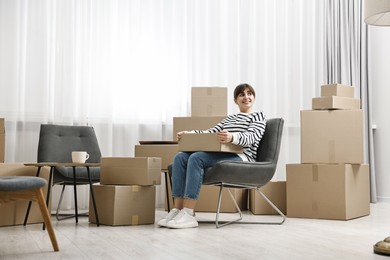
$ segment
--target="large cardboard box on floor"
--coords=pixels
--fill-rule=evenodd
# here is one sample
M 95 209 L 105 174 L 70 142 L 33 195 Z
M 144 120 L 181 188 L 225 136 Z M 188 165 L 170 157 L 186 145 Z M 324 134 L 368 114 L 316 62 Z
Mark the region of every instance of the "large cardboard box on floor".
M 157 157 L 102 157 L 101 161 L 100 184 L 121 185 L 159 185 L 161 182 L 161 158 Z
M 197 212 L 217 212 L 217 207 L 219 192 L 219 187 L 215 186 L 207 185 L 202 185 L 196 205 L 195 210 Z M 221 205 L 220 212 L 223 213 L 228 213 L 237 212 L 234 203 L 231 198 L 229 194 L 227 188 L 223 189 Z M 241 210 L 247 210 L 247 190 L 243 189 L 236 189 L 232 188 L 231 190 Z M 173 200 L 171 194 L 171 185 L 168 181 L 168 188 L 169 198 L 171 209 L 173 208 Z M 167 210 L 167 203 L 165 203 L 165 210 Z
M 220 143 L 215 133 L 192 133 L 188 134 L 183 134 L 179 142 L 179 151 L 186 151 L 188 152 L 197 151 L 220 152 L 243 153 L 243 147 L 241 146 L 230 143 Z
M 176 144 L 162 145 L 158 145 L 152 144 L 154 145 L 135 145 L 135 157 L 160 157 L 161 159 L 161 168 L 162 170 L 166 170 L 168 169 L 168 165 L 172 164 L 174 156 L 178 153 L 178 145 Z
M 312 99 L 312 109 L 315 110 L 320 110 L 345 109 L 360 109 L 360 99 L 356 98 L 345 97 L 331 96 L 328 96 L 324 97 L 316 97 Z
M 106 185 L 94 184 L 93 186 L 97 210 L 100 224 L 116 226 L 117 225 L 131 225 L 154 224 L 155 220 L 155 195 L 156 189 L 154 185 L 148 186 L 142 186 L 134 185 L 130 186 L 120 185 Z M 96 218 L 92 202 L 90 199 L 89 212 L 89 221 L 92 223 L 96 223 Z
M 301 111 L 301 163 L 345 163 L 362 164 L 364 161 L 363 110 L 308 110 L 306 111 Z
M 280 181 L 272 182 L 272 181 L 260 188 L 260 189 L 267 198 L 284 214 L 286 214 L 286 181 Z M 249 209 L 253 214 L 266 215 L 275 215 L 280 214 L 275 211 L 270 204 L 265 201 L 265 200 L 259 193 L 252 189 L 253 190 L 249 190 Z
M 4 118 L 0 118 L 0 163 L 3 163 L 5 160 L 5 133 Z
M 191 116 L 227 116 L 227 87 L 192 87 L 191 92 Z
M 287 190 L 287 216 L 291 217 L 342 220 L 347 220 L 371 214 L 370 213 L 369 171 L 368 164 L 286 164 Z
M 0 204 L 0 226 L 4 226 L 19 225 L 23 224 L 29 202 L 26 200 L 18 200 L 18 201 Z M 25 166 L 20 163 L 0 163 L 0 176 L 36 176 L 37 168 L 30 166 Z M 34 202 L 30 210 L 28 221 L 27 223 L 32 224 L 39 223 L 43 223 L 43 219 L 39 208 L 38 203 Z M 45 178 L 47 181 L 49 178 L 49 168 L 43 167 L 40 171 L 40 177 Z M 43 189 L 45 199 L 46 199 L 47 189 L 47 184 Z M 50 203 L 49 202 L 49 213 L 51 208 Z
M 321 88 L 321 95 L 322 97 L 329 96 L 348 97 L 353 98 L 354 96 L 354 88 L 351 86 L 344 85 L 340 84 L 330 84 L 328 85 L 322 85 Z
M 195 212 L 217 212 L 218 199 L 220 187 L 216 186 L 208 185 L 202 185 L 201 190 L 199 194 L 198 200 L 195 207 Z M 230 196 L 227 188 L 224 188 L 222 192 L 222 199 L 221 203 L 220 212 L 226 212 L 224 213 L 234 212 L 238 212 Z M 247 195 L 248 193 L 246 189 L 230 188 L 232 194 L 241 210 L 247 210 Z
M 225 116 L 209 116 L 207 117 L 174 117 L 173 120 L 173 140 L 177 140 L 177 133 L 181 131 L 188 130 L 186 131 L 195 130 L 206 130 L 216 125 L 224 119 L 227 117 Z

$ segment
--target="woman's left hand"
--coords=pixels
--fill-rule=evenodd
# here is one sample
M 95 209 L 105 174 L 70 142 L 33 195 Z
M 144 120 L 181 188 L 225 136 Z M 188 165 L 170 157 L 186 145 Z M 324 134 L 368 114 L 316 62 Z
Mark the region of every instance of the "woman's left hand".
M 217 135 L 217 137 L 221 144 L 222 143 L 228 143 L 232 142 L 233 136 L 232 134 L 225 130 L 221 131 L 223 132 L 218 132 Z

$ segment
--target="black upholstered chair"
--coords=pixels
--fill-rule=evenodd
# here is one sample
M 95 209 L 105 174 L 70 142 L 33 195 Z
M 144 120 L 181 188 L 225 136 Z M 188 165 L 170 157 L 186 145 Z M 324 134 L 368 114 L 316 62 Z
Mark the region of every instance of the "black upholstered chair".
M 264 224 L 281 224 L 285 221 L 285 217 L 283 213 L 261 192 L 260 188 L 268 183 L 273 177 L 275 173 L 277 165 L 280 149 L 282 135 L 284 122 L 283 118 L 275 118 L 267 120 L 266 129 L 257 151 L 257 158 L 256 162 L 222 161 L 210 168 L 205 169 L 203 184 L 206 185 L 215 185 L 220 187 L 220 191 L 218 201 L 217 211 L 215 225 L 219 227 L 236 222 L 239 223 Z M 240 215 L 238 219 L 231 221 L 219 221 L 220 208 L 223 188 L 238 188 L 253 189 L 263 197 L 282 218 L 281 221 L 273 222 L 246 222 L 242 221 L 242 213 L 229 189 L 230 196 L 233 200 L 239 214 Z
M 59 248 L 48 210 L 46 205 L 42 189 L 47 183 L 45 179 L 39 177 L 25 176 L 0 176 L 0 204 L 6 203 L 13 202 L 17 200 L 27 200 L 37 202 L 39 205 L 43 219 L 47 229 L 54 251 L 59 251 Z
M 72 151 L 85 151 L 90 155 L 86 163 L 100 163 L 101 157 L 101 153 L 96 135 L 93 127 L 89 126 L 75 126 L 46 124 L 42 124 L 40 130 L 38 149 L 38 154 L 37 163 L 44 163 L 50 162 L 61 163 L 71 163 L 72 159 L 71 155 Z M 76 185 L 90 185 L 90 191 L 93 192 L 91 184 L 100 181 L 100 167 L 75 167 L 75 177 L 74 179 L 73 167 L 63 166 L 53 167 L 53 185 L 63 185 L 63 186 L 57 209 L 56 216 L 58 220 L 65 219 L 63 218 L 59 218 L 59 213 L 65 188 L 68 184 L 74 186 L 75 202 L 75 207 L 76 223 L 77 221 L 77 190 L 74 184 L 74 180 L 76 181 Z M 90 180 L 88 177 L 88 169 L 90 173 Z M 65 217 L 66 218 L 75 216 L 74 215 Z

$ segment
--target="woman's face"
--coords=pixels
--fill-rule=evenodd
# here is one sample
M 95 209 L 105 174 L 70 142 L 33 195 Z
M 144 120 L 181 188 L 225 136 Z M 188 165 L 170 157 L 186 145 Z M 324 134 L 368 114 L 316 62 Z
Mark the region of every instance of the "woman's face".
M 240 93 L 234 101 L 239 107 L 240 112 L 247 113 L 251 112 L 252 110 L 252 106 L 255 100 L 255 97 L 251 91 L 247 88 L 242 92 Z

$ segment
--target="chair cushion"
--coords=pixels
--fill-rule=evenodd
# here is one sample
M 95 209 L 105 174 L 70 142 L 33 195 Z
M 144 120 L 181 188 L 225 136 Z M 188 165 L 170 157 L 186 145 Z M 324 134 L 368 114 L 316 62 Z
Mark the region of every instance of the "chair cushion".
M 48 182 L 44 179 L 39 177 L 29 176 L 0 176 L 0 191 L 14 191 L 27 190 L 39 188 L 45 186 Z

